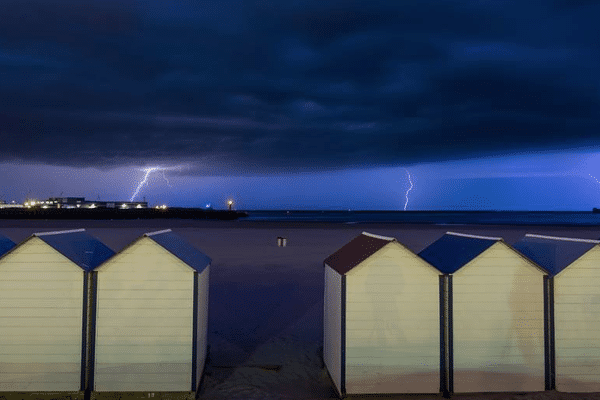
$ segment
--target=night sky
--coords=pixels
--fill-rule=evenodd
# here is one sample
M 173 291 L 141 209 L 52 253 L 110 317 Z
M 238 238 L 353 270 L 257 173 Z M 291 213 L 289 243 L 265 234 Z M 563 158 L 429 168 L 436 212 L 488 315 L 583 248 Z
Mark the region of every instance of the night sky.
M 149 168 L 156 166 L 134 199 L 156 204 L 225 208 L 228 197 L 234 200 L 236 209 L 417 209 L 586 210 L 600 206 L 600 33 L 598 26 L 600 2 L 581 0 L 516 1 L 504 0 L 408 1 L 176 0 L 3 0 L 0 18 L 0 198 L 6 201 L 61 196 L 84 196 L 89 199 L 130 200 Z

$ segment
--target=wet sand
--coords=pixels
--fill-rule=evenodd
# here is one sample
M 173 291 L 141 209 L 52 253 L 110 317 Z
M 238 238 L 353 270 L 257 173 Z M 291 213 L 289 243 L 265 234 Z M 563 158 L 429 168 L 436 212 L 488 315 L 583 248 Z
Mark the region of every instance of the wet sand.
M 288 222 L 159 220 L 107 221 L 26 221 L 0 220 L 0 232 L 17 243 L 35 232 L 83 228 L 117 252 L 144 233 L 170 228 L 212 258 L 210 292 L 208 339 L 210 350 L 199 398 L 206 399 L 325 399 L 338 397 L 322 363 L 320 353 L 323 337 L 323 260 L 363 231 L 394 237 L 413 251 L 418 252 L 448 231 L 480 235 L 503 237 L 511 245 L 527 233 L 595 239 L 600 238 L 600 227 L 550 227 L 387 224 L 356 224 Z M 571 394 L 548 391 L 532 393 L 453 394 L 454 399 L 520 399 L 533 400 L 600 399 L 600 394 L 592 393 Z M 398 399 L 440 399 L 440 394 L 428 395 L 348 396 L 349 399 L 393 398 Z M 277 236 L 287 237 L 287 247 L 277 247 Z

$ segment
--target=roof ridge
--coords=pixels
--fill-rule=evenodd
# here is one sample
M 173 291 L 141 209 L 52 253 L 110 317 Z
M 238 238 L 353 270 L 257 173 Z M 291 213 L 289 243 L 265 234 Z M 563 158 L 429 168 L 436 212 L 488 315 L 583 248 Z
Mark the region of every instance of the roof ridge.
M 367 236 L 379 239 L 390 241 L 395 241 L 396 239 L 392 237 L 383 236 L 374 234 L 364 231 L 363 230 L 362 234 Z
M 145 233 L 144 236 L 149 237 L 151 236 L 160 234 L 165 233 L 171 232 L 171 229 L 164 229 L 166 230 L 162 230 L 153 232 Z
M 33 233 L 32 237 L 33 236 L 38 236 L 53 235 L 70 233 L 83 232 L 85 231 L 85 228 L 79 228 L 81 229 L 77 229 L 60 231 L 43 232 Z
M 554 240 L 561 241 L 579 242 L 588 243 L 600 244 L 600 240 L 586 239 L 573 238 L 561 237 L 547 236 L 543 235 L 531 234 L 526 234 L 525 237 L 529 237 Z
M 500 237 L 478 236 L 480 235 L 478 235 L 466 234 L 454 232 L 446 232 L 446 234 L 456 236 L 472 238 L 490 240 L 498 241 L 502 241 L 504 240 Z

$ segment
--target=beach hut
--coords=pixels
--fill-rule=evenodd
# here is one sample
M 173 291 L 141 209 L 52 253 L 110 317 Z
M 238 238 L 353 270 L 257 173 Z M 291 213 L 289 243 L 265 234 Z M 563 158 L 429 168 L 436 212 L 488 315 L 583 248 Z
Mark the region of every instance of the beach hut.
M 143 235 L 95 270 L 97 274 L 97 293 L 94 374 L 93 386 L 95 391 L 155 391 L 162 392 L 178 391 L 196 392 L 200 381 L 207 354 L 208 289 L 210 258 L 169 230 L 164 230 Z
M 514 245 L 517 250 L 550 272 L 549 287 L 549 318 L 554 329 L 550 334 L 551 357 L 553 368 L 550 376 L 552 388 L 567 392 L 600 392 L 600 246 L 600 241 L 594 240 L 554 237 L 528 234 Z
M 87 339 L 89 331 L 89 288 L 91 284 L 91 270 L 112 256 L 114 252 L 82 229 L 67 231 L 36 233 L 16 246 L 0 259 L 0 391 L 79 391 L 87 390 L 89 348 Z
M 339 394 L 424 393 L 438 393 L 440 389 L 440 359 L 439 272 L 395 239 L 364 232 L 324 260 L 324 337 L 323 360 Z
M 540 391 L 545 390 L 544 327 L 544 271 L 499 238 L 462 234 L 449 232 L 419 253 L 420 256 L 447 276 L 446 294 L 448 301 L 449 330 L 447 339 L 448 379 L 448 389 L 452 392 Z

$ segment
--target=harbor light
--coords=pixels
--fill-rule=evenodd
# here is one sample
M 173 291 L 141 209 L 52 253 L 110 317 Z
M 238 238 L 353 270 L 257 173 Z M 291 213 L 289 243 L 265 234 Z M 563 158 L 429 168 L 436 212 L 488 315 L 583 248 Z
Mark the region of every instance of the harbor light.
M 233 200 L 228 200 L 227 205 L 228 203 L 228 208 L 231 212 L 233 204 Z

